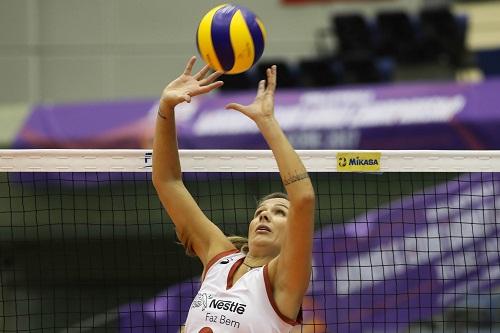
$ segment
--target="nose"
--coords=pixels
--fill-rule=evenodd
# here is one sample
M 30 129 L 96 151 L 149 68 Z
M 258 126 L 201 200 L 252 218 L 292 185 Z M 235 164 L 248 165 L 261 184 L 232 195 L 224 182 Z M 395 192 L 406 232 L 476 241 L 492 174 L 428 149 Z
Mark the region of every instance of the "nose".
M 268 212 L 266 211 L 262 211 L 264 212 L 261 212 L 259 216 L 259 220 L 260 222 L 265 221 L 263 222 L 268 222 L 270 221 L 270 217 Z

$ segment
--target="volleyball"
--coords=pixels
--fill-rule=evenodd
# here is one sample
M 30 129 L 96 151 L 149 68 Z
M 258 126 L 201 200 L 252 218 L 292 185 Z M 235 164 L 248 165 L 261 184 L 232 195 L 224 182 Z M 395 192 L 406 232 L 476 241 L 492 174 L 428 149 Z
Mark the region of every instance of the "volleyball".
M 266 37 L 266 30 L 261 20 L 251 11 L 244 7 L 231 4 L 223 4 L 212 9 L 203 17 L 199 24 L 197 31 L 197 44 L 198 50 L 203 60 L 213 69 L 217 71 L 222 71 L 226 74 L 236 74 L 244 72 L 253 66 L 263 54 Z

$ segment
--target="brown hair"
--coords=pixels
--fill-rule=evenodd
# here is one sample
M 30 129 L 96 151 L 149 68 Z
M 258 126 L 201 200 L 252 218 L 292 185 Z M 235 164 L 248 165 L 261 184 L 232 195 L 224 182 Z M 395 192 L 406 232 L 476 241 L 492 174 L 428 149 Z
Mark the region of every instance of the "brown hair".
M 229 235 L 231 236 L 227 236 L 227 238 L 235 247 L 237 249 L 241 252 L 245 254 L 247 254 L 249 249 L 248 244 L 248 239 L 245 237 L 234 235 Z M 191 244 L 188 240 L 183 238 L 177 231 L 175 228 L 177 236 L 179 240 L 177 243 L 183 246 L 185 250 L 186 255 L 190 256 L 191 257 L 195 257 L 197 256 Z
M 257 202 L 257 206 L 258 206 L 267 200 L 276 198 L 280 198 L 284 199 L 289 200 L 289 198 L 287 194 L 282 192 L 274 192 L 260 198 Z
M 234 235 L 232 235 L 227 237 L 236 248 L 241 252 L 245 254 L 247 254 L 249 250 L 248 242 L 248 238 L 240 236 Z

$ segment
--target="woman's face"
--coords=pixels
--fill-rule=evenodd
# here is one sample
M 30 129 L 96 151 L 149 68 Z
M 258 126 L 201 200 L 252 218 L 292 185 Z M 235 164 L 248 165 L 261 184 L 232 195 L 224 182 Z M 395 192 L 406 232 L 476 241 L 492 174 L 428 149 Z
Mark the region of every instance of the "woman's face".
M 273 256 L 279 254 L 286 226 L 289 206 L 290 204 L 288 200 L 283 198 L 274 198 L 263 201 L 257 208 L 255 212 L 254 217 L 250 223 L 248 236 L 250 249 L 260 247 L 270 247 Z

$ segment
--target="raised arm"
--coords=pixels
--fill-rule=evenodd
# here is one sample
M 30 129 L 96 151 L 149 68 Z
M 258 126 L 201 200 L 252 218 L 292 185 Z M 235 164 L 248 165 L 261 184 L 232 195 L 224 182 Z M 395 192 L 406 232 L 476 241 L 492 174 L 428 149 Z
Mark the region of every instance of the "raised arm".
M 176 105 L 183 102 L 190 102 L 192 97 L 209 92 L 221 86 L 222 81 L 215 81 L 221 73 L 214 73 L 205 78 L 209 71 L 207 65 L 195 75 L 191 74 L 196 58 L 192 57 L 189 61 L 183 73 L 166 87 L 161 96 L 156 125 L 153 147 L 153 183 L 161 201 L 175 225 L 177 234 L 180 240 L 188 250 L 195 252 L 205 266 L 211 258 L 222 251 L 234 249 L 233 245 L 227 239 L 219 228 L 206 217 L 184 185 L 182 180 L 177 141 L 174 110 Z
M 227 108 L 238 110 L 253 120 L 258 127 L 273 153 L 277 162 L 281 177 L 290 201 L 285 240 L 282 245 L 280 255 L 269 263 L 269 274 L 273 288 L 273 294 L 280 311 L 291 318 L 295 318 L 300 308 L 303 297 L 308 287 L 311 273 L 312 251 L 312 242 L 314 227 L 314 217 L 315 197 L 314 190 L 305 167 L 280 127 L 274 115 L 274 94 L 276 86 L 276 66 L 272 66 L 267 72 L 267 87 L 265 80 L 259 83 L 257 95 L 253 103 L 247 106 L 234 103 L 228 104 Z

